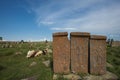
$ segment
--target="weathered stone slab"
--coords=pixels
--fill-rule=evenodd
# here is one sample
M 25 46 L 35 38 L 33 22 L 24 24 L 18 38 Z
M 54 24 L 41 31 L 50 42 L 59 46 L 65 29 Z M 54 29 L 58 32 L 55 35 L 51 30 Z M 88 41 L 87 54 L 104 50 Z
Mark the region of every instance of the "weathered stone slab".
M 53 33 L 53 68 L 55 73 L 69 73 L 70 71 L 70 40 L 69 42 L 67 35 L 68 37 L 68 33 L 66 32 L 59 32 L 57 33 Z
M 71 68 L 72 72 L 79 73 L 88 73 L 88 45 L 89 41 L 90 33 L 84 32 L 72 32 L 70 33 L 71 41 Z
M 90 41 L 90 73 L 95 74 L 105 74 L 106 72 L 106 36 L 92 35 L 91 34 Z

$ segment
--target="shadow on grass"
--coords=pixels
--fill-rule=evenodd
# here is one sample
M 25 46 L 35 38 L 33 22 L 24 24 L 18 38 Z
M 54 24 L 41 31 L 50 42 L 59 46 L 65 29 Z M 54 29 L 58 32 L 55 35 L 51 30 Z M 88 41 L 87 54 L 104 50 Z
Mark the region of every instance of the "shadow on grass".
M 1 65 L 0 66 L 0 71 L 2 71 L 2 70 L 7 68 Z
M 50 67 L 53 72 L 53 60 L 51 60 L 50 63 Z

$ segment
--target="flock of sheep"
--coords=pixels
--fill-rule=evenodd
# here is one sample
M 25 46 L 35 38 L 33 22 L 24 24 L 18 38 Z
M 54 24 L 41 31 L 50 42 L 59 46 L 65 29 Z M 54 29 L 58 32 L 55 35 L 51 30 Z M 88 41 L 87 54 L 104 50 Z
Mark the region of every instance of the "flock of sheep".
M 41 55 L 45 55 L 49 53 L 52 53 L 52 50 L 48 48 L 51 46 L 47 45 L 46 48 L 47 49 L 41 50 L 29 50 L 27 53 L 27 57 L 26 55 L 27 58 L 36 57 Z M 24 44 L 20 42 L 16 42 L 4 41 L 0 41 L 0 48 L 21 48 L 23 45 Z M 39 43 L 36 42 L 32 42 L 34 43 L 30 42 L 32 43 L 26 42 L 26 46 L 27 44 L 28 48 L 31 49 Z M 21 54 L 21 52 L 17 52 L 16 54 Z M 47 44 L 47 42 L 44 43 Z M 30 46 L 28 46 L 28 45 L 29 45 Z

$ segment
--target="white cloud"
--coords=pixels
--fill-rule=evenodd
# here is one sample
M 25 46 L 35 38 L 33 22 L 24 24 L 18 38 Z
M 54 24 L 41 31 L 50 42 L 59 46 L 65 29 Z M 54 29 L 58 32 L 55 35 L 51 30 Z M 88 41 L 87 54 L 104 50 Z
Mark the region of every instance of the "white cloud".
M 54 22 L 55 23 L 58 21 L 62 20 L 66 17 L 65 16 L 71 15 L 69 14 L 74 14 L 76 10 L 77 12 L 78 10 L 80 11 L 85 8 L 89 7 L 94 4 L 96 3 L 96 4 L 102 1 L 105 1 L 103 0 L 99 0 L 101 1 L 95 0 L 66 0 L 64 1 L 58 0 L 56 1 L 52 1 L 43 5 L 40 4 L 39 7 L 37 4 L 37 8 L 36 6 L 33 2 L 29 1 L 29 2 L 32 6 L 31 10 L 32 8 L 32 12 L 33 10 L 35 13 L 37 18 L 37 22 L 39 25 L 43 22 L 45 22 L 47 23 L 45 24 L 49 24 L 46 22 Z M 38 2 L 36 3 L 38 4 Z
M 75 28 L 72 30 L 78 31 L 85 31 L 85 32 L 87 31 L 93 33 L 106 34 L 110 33 L 115 34 L 120 34 L 120 23 L 119 25 L 120 19 L 120 9 L 119 11 L 120 6 L 117 2 L 116 4 L 114 4 L 104 7 L 98 9 L 94 9 L 90 11 L 86 14 L 82 16 L 78 16 L 77 18 L 67 19 L 66 20 L 65 22 L 64 20 L 64 24 L 58 25 L 57 24 L 57 28 L 50 28 L 53 30 L 58 30 L 65 31 L 63 30 L 71 31 L 72 27 L 73 28 Z M 71 29 L 67 29 L 65 28 L 67 27 L 71 28 Z M 60 26 L 62 27 L 59 27 Z
M 75 28 L 69 27 L 65 27 L 61 28 L 55 27 L 56 28 L 51 28 L 51 30 L 56 30 L 60 31 L 58 30 L 67 31 L 65 30 L 69 31 L 67 30 L 71 31 L 78 30 Z
M 120 29 L 120 23 L 119 25 L 120 19 L 120 9 L 119 11 L 120 6 L 120 2 L 117 0 L 98 0 L 63 0 L 65 1 L 58 0 L 54 0 L 56 1 L 51 1 L 47 3 L 31 7 L 32 11 L 35 12 L 36 16 L 36 20 L 38 25 L 45 25 L 50 26 L 49 29 L 53 31 L 69 31 L 67 32 L 74 31 L 87 31 L 93 33 L 101 33 L 99 34 L 106 33 L 104 34 L 111 33 L 119 33 Z M 32 5 L 34 4 L 32 3 L 31 3 Z
M 69 25 L 76 26 L 78 28 L 80 28 L 78 29 L 82 31 L 86 31 L 95 32 L 101 33 L 105 32 L 103 33 L 110 32 L 108 33 L 113 32 L 111 33 L 116 32 L 118 33 L 120 30 L 120 23 L 119 25 L 120 19 L 120 12 L 119 8 L 120 6 L 116 5 L 117 6 L 110 6 L 99 10 L 91 11 L 90 13 L 83 17 L 80 17 L 76 19 L 76 18 L 72 20 L 70 20 L 65 24 L 68 24 L 64 26 L 71 26 Z
M 39 26 L 41 24 L 47 25 L 45 24 L 49 25 L 54 24 L 54 22 L 50 22 L 46 21 L 47 22 L 40 22 Z

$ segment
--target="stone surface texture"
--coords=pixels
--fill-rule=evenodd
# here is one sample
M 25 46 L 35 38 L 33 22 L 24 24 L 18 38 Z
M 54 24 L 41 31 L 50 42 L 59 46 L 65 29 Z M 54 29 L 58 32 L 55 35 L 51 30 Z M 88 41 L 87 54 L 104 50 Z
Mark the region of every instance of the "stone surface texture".
M 106 36 L 92 35 L 91 34 L 90 41 L 90 73 L 93 74 L 105 74 L 106 72 Z
M 70 36 L 71 38 L 71 68 L 72 72 L 79 73 L 88 73 L 88 47 L 89 41 L 90 33 L 80 32 L 71 32 Z
M 67 35 L 68 37 L 68 33 L 66 32 L 59 32 L 57 33 L 53 33 L 53 65 L 54 67 L 53 68 L 55 73 L 69 73 L 70 71 L 70 40 L 69 42 Z

